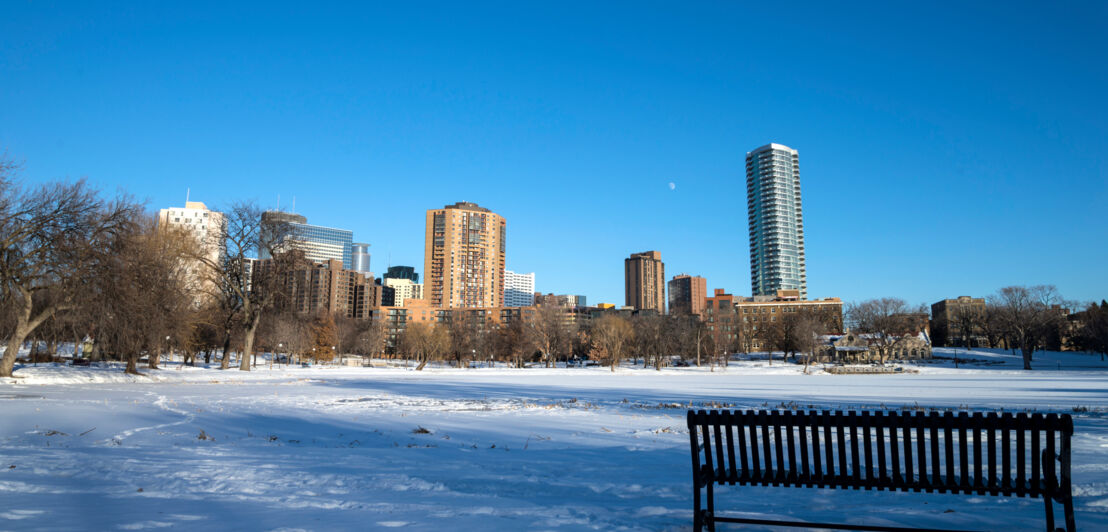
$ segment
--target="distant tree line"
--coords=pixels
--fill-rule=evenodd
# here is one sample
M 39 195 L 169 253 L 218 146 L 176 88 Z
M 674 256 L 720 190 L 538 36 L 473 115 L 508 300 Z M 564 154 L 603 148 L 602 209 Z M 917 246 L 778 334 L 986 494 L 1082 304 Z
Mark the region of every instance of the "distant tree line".
M 777 353 L 796 362 L 810 361 L 826 334 L 841 333 L 842 316 L 803 310 L 782 313 L 770 322 L 742 319 L 734 313 L 728 326 L 691 315 L 628 314 L 615 311 L 584 315 L 545 305 L 526 315 L 496 323 L 474 319 L 467 313 L 447 313 L 442 321 L 405 323 L 400 334 L 383 318 L 360 320 L 323 313 L 308 315 L 295 312 L 289 294 L 290 273 L 309 266 L 301 253 L 280 248 L 290 229 L 279 222 L 262 224 L 262 209 L 250 202 L 234 203 L 224 210 L 217 232 L 220 252 L 214 257 L 190 232 L 159 226 L 140 204 L 122 194 L 108 199 L 82 181 L 23 186 L 15 181 L 19 166 L 0 156 L 0 336 L 6 348 L 0 360 L 0 377 L 11 377 L 21 346 L 31 343 L 30 360 L 51 361 L 62 344 L 73 345 L 75 359 L 124 361 L 128 373 L 137 373 L 142 360 L 155 369 L 168 352 L 179 354 L 186 365 L 218 358 L 221 368 L 251 369 L 257 352 L 273 353 L 275 362 L 327 361 L 350 354 L 407 358 L 421 370 L 434 361 L 465 368 L 491 362 L 521 367 L 590 360 L 614 369 L 627 362 L 660 369 L 670 364 L 725 365 L 729 354 L 758 352 Z M 1102 353 L 1108 352 L 1108 303 L 1093 304 L 1071 317 L 1053 286 L 1001 288 L 983 311 L 960 313 L 951 325 L 953 335 L 983 335 L 990 346 L 1021 350 L 1028 370 L 1035 350 L 1064 341 L 1077 348 Z M 928 309 L 912 309 L 901 299 L 881 298 L 848 305 L 846 315 L 851 328 L 872 338 L 883 360 L 897 337 L 918 333 Z M 251 258 L 261 249 L 274 258 L 260 262 Z

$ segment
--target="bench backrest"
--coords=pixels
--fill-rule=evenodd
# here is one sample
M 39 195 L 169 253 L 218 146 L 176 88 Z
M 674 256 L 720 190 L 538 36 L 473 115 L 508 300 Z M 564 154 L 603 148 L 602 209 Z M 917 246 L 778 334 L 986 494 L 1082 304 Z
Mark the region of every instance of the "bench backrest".
M 1044 497 L 1058 493 L 1059 483 L 1069 492 L 1070 439 L 1074 430 L 1070 415 L 960 413 L 801 411 L 688 411 L 688 421 L 696 486 L 712 483 L 862 488 Z

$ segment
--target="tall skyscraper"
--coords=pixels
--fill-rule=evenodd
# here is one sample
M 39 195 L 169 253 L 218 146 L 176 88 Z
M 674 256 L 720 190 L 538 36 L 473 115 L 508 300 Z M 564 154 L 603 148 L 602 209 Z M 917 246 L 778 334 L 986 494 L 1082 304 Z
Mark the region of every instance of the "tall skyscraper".
M 801 300 L 807 299 L 806 272 L 798 152 L 786 146 L 771 143 L 747 153 L 746 160 L 749 235 L 751 262 L 752 296 L 772 296 L 779 290 L 799 290 Z
M 682 274 L 675 277 L 668 282 L 669 298 L 669 314 L 690 314 L 701 315 L 705 307 L 706 295 L 706 279 L 699 276 L 690 276 L 686 274 Z
M 504 298 L 505 242 L 506 221 L 500 216 L 473 203 L 460 202 L 440 209 L 428 210 L 426 214 L 424 286 L 424 297 L 432 306 L 444 308 L 473 307 L 500 307 Z
M 659 314 L 665 314 L 665 278 L 664 267 L 658 251 L 647 251 L 640 253 L 635 253 L 625 260 L 625 305 L 633 307 L 637 310 L 650 309 L 656 310 Z
M 163 228 L 177 228 L 185 230 L 195 238 L 202 256 L 208 261 L 215 263 L 219 262 L 225 246 L 222 237 L 223 213 L 209 210 L 203 202 L 186 201 L 185 208 L 176 208 L 160 209 L 158 217 L 158 227 Z M 207 266 L 196 260 L 186 265 L 187 282 L 194 293 L 194 303 L 200 305 L 205 297 L 216 295 L 217 288 Z
M 503 307 L 521 307 L 532 306 L 534 302 L 535 273 L 522 274 L 516 273 L 509 270 L 504 270 L 505 278 L 504 283 L 505 289 Z
M 370 244 L 364 243 L 353 243 L 351 249 L 352 270 L 363 273 L 371 273 L 371 255 L 369 251 Z
M 341 260 L 344 269 L 352 269 L 352 251 L 353 247 L 352 232 L 348 230 L 327 227 L 308 224 L 306 217 L 296 214 L 278 211 L 267 211 L 262 214 L 262 223 L 283 223 L 288 224 L 290 231 L 282 243 L 290 249 L 296 249 L 304 252 L 305 258 L 314 262 L 323 263 L 331 259 Z M 259 258 L 264 259 L 270 258 L 268 250 L 259 249 Z

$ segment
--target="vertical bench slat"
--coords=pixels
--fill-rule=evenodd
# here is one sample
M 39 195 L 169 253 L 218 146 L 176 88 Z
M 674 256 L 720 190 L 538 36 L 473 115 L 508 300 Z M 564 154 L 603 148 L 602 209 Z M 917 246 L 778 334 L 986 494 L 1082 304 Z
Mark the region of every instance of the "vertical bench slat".
M 757 417 L 755 411 L 748 411 L 744 414 L 745 420 L 744 424 L 749 427 L 750 435 L 750 452 L 752 464 L 751 478 L 751 482 L 760 484 L 763 478 L 763 474 L 764 470 L 761 464 L 759 449 L 759 444 L 757 424 Z
M 858 430 L 859 423 L 856 411 L 850 411 L 848 415 L 848 431 L 850 443 L 851 462 L 852 468 L 851 478 L 854 489 L 859 489 L 863 484 L 861 471 L 862 465 L 860 457 Z
M 747 437 L 748 417 L 749 411 L 736 411 L 738 419 L 738 428 L 740 463 L 742 471 L 740 475 L 740 484 L 743 485 L 749 483 L 752 477 L 747 447 Z
M 817 487 L 821 488 L 825 487 L 823 463 L 821 459 L 822 455 L 821 451 L 826 444 L 821 443 L 821 430 L 823 417 L 813 409 L 809 416 L 812 438 L 812 454 Z
M 939 412 L 932 411 L 928 417 L 928 423 L 930 431 L 930 460 L 931 468 L 930 485 L 935 488 L 941 493 L 946 493 L 945 486 L 941 478 L 941 464 L 939 448 L 939 432 L 938 430 Z
M 701 425 L 701 430 L 703 445 L 705 468 L 709 475 L 708 480 L 709 483 L 715 480 L 715 471 L 713 461 L 712 451 L 711 430 L 709 424 L 709 416 L 706 410 L 702 410 L 698 412 L 698 419 Z
M 1011 457 L 1012 452 L 1011 445 L 1011 429 L 1013 422 L 1012 413 L 1006 412 L 1002 414 L 1000 422 L 1001 438 L 1001 478 L 1000 485 L 1002 492 L 1007 495 L 1011 495 L 1013 490 L 1013 483 Z
M 889 479 L 887 465 L 887 458 L 885 434 L 885 428 L 887 424 L 887 418 L 882 410 L 874 413 L 875 429 L 875 440 L 877 448 L 877 460 L 879 464 L 879 470 L 878 485 L 880 490 L 887 489 L 889 485 Z
M 806 487 L 812 487 L 812 473 L 810 468 L 809 453 L 809 441 L 807 431 L 809 420 L 809 413 L 802 411 L 797 411 L 797 417 L 798 439 L 800 445 L 801 465 L 803 473 L 801 477 Z
M 716 459 L 715 464 L 717 468 L 716 473 L 716 478 L 723 479 L 727 479 L 729 476 L 725 470 L 726 464 L 724 456 L 725 446 L 721 432 L 721 413 L 717 410 L 713 410 L 709 415 L 709 421 L 712 426 L 712 435 L 715 437 L 713 443 L 715 447 Z
M 988 486 L 990 494 L 995 495 L 998 493 L 998 486 L 997 457 L 996 440 L 997 416 L 995 412 L 990 412 L 986 419 L 986 425 L 988 449 Z
M 775 468 L 774 480 L 776 481 L 773 486 L 778 486 L 780 481 L 784 481 L 787 473 L 784 458 L 782 431 L 782 413 L 778 411 L 772 411 L 770 414 L 771 423 L 773 427 L 775 455 Z
M 761 439 L 763 446 L 763 480 L 762 485 L 769 485 L 769 483 L 774 477 L 774 471 L 773 456 L 771 450 L 772 439 L 770 433 L 768 418 L 768 413 L 764 411 L 759 411 L 758 414 L 759 425 L 761 426 Z
M 735 444 L 733 434 L 734 425 L 733 414 L 732 410 L 726 410 L 722 412 L 723 422 L 726 440 L 728 461 L 728 474 L 729 484 L 734 485 L 738 480 L 739 469 L 736 463 L 735 456 Z
M 971 473 L 969 465 L 967 434 L 967 424 L 969 418 L 967 412 L 959 412 L 958 417 L 959 462 L 960 487 L 962 493 L 969 493 L 971 486 Z
M 1041 413 L 1036 413 L 1032 415 L 1031 432 L 1031 446 L 1030 450 L 1032 480 L 1030 490 L 1032 496 L 1037 497 L 1041 497 L 1041 484 L 1042 480 L 1041 475 L 1040 457 L 1042 448 L 1041 445 L 1040 433 L 1043 423 L 1043 418 Z
M 837 438 L 838 466 L 836 477 L 838 486 L 849 486 L 849 471 L 847 463 L 845 433 L 845 414 L 841 411 L 836 411 L 834 420 Z
M 826 474 L 825 477 L 829 486 L 834 486 L 838 481 L 834 458 L 834 441 L 832 435 L 834 420 L 830 412 L 826 410 L 822 412 L 822 424 L 824 431 L 824 440 L 823 444 L 826 458 L 825 465 Z
M 1047 453 L 1046 457 L 1048 461 L 1043 463 L 1044 484 L 1053 489 L 1044 493 L 1044 497 L 1050 498 L 1054 496 L 1053 488 L 1057 487 L 1059 482 L 1057 471 L 1056 446 L 1055 441 L 1058 424 L 1057 414 L 1051 413 L 1046 416 L 1045 421 L 1044 439 Z
M 912 442 L 912 431 L 910 414 L 901 411 L 900 418 L 903 441 L 904 475 L 904 485 L 914 488 L 917 485 L 914 473 L 914 466 Z
M 864 447 L 866 487 L 867 490 L 872 489 L 877 486 L 874 476 L 873 449 L 872 430 L 872 418 L 869 411 L 862 411 L 861 416 L 863 435 L 862 443 Z
M 889 429 L 890 441 L 889 447 L 891 452 L 891 463 L 893 483 L 897 485 L 903 485 L 904 479 L 902 472 L 904 470 L 901 465 L 899 436 L 900 414 L 896 412 L 890 412 L 887 417 Z
M 958 493 L 957 486 L 957 480 L 954 470 L 954 447 L 953 428 L 955 419 L 953 413 L 948 411 L 944 415 L 943 419 L 944 439 L 945 477 L 942 484 L 953 493 Z
M 982 431 L 981 427 L 984 418 L 980 412 L 975 412 L 973 415 L 974 426 L 973 424 L 974 443 L 973 447 L 974 467 L 974 478 L 973 482 L 978 494 L 984 494 L 984 477 L 982 463 L 983 459 L 982 452 L 984 445 L 982 439 Z
M 1027 413 L 1022 412 L 1017 414 L 1016 419 L 1016 458 L 1017 478 L 1016 476 L 1017 488 L 1016 492 L 1021 498 L 1027 495 L 1026 459 L 1026 429 L 1028 425 Z
M 918 483 L 921 488 L 926 488 L 927 492 L 931 492 L 928 476 L 926 439 L 926 418 L 925 414 L 918 412 L 914 412 L 912 417 L 916 432 L 916 452 L 918 464 Z
M 786 411 L 783 415 L 786 432 L 786 442 L 788 461 L 788 480 L 792 483 L 796 483 L 800 473 L 797 462 L 796 453 L 796 443 L 794 439 L 795 433 L 794 427 L 795 423 L 795 417 L 793 411 Z

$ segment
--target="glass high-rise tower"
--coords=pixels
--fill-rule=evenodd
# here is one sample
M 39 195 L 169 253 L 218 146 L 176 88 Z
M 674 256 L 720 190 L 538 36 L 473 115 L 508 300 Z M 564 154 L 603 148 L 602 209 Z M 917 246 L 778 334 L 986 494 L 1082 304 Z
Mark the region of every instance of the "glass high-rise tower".
M 747 153 L 746 162 L 749 236 L 751 263 L 752 296 L 774 296 L 778 290 L 798 290 L 800 299 L 807 299 L 807 287 L 798 154 L 796 150 L 783 145 L 771 143 Z

